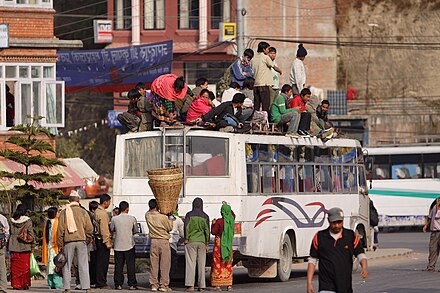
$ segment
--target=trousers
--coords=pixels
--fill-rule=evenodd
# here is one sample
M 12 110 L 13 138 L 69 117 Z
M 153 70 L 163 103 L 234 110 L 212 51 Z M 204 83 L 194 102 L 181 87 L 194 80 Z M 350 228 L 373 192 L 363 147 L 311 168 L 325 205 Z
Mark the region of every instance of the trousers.
M 0 292 L 6 292 L 7 286 L 7 275 L 6 271 L 5 252 L 6 248 L 4 247 L 0 249 Z
M 78 267 L 80 283 L 83 290 L 90 289 L 90 282 L 89 273 L 88 260 L 87 245 L 85 241 L 77 241 L 75 242 L 70 242 L 65 244 L 64 248 L 64 252 L 66 256 L 67 261 L 63 268 L 63 286 L 65 290 L 70 290 L 71 278 L 71 270 L 74 256 L 76 253 L 78 260 Z
M 162 287 L 169 287 L 169 275 L 171 263 L 171 255 L 169 243 L 169 240 L 161 239 L 151 239 L 150 254 L 150 260 L 151 264 L 150 271 L 150 276 L 149 281 L 151 286 Z M 160 270 L 160 283 L 158 278 Z
M 429 262 L 428 267 L 430 269 L 435 269 L 435 266 L 439 255 L 440 249 L 440 231 L 434 231 L 436 232 L 431 232 L 430 236 L 429 249 L 429 255 L 428 260 Z
M 108 249 L 101 239 L 96 239 L 95 244 L 96 242 L 96 287 L 103 287 L 107 285 L 107 277 L 110 255 L 110 249 Z
M 197 265 L 198 281 L 198 285 L 199 289 L 205 289 L 206 287 L 205 277 L 206 255 L 206 246 L 204 243 L 196 242 L 192 242 L 185 245 L 185 259 L 186 263 L 185 282 L 185 286 L 189 287 L 193 287 L 195 282 L 195 275 L 196 267 Z
M 127 271 L 128 285 L 131 286 L 137 286 L 137 282 L 135 272 L 135 251 L 134 247 L 127 251 L 114 251 L 115 267 L 114 278 L 114 282 L 115 286 L 122 286 L 124 282 L 124 275 L 123 271 L 124 265 L 125 263 L 127 267 Z

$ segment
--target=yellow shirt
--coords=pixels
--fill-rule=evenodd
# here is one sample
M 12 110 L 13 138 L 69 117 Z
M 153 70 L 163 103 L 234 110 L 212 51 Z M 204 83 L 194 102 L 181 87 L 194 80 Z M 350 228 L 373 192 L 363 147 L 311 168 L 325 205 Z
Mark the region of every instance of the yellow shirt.
M 149 231 L 149 239 L 160 239 L 169 240 L 170 236 L 170 232 L 173 227 L 173 221 L 169 220 L 167 216 L 162 214 L 157 211 L 148 211 L 145 215 L 145 217 Z
M 111 236 L 109 228 L 109 224 L 110 220 L 109 216 L 106 210 L 105 210 L 100 204 L 96 210 L 95 209 L 94 215 L 95 219 L 98 224 L 98 234 L 102 239 L 104 244 L 107 243 L 111 243 Z

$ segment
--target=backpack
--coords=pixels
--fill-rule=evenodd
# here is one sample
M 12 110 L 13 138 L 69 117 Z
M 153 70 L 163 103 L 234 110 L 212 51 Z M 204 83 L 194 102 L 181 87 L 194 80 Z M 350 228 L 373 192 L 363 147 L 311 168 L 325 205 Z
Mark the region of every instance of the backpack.
M 370 226 L 373 227 L 378 226 L 379 222 L 379 219 L 377 210 L 374 205 L 372 201 L 370 199 Z
M 226 69 L 223 75 L 220 79 L 216 86 L 217 90 L 217 97 L 221 97 L 224 91 L 229 88 L 230 84 L 232 80 L 232 76 L 231 72 L 232 66 L 236 61 L 236 60 L 230 64 Z
M 0 249 L 1 249 L 6 246 L 7 240 L 6 234 L 6 230 L 3 224 L 0 221 Z

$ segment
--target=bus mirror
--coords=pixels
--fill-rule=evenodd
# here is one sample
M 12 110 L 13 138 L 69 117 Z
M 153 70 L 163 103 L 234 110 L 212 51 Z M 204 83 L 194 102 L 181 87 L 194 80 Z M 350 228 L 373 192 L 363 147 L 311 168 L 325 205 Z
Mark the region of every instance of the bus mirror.
M 373 169 L 373 159 L 372 157 L 368 157 L 366 158 L 365 159 L 365 166 L 366 170 L 368 173 L 372 171 Z

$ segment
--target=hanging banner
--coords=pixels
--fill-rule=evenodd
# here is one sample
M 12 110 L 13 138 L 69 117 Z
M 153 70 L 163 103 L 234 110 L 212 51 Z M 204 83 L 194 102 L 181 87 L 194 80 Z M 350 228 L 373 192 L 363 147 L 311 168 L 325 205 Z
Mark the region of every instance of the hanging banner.
M 172 41 L 144 45 L 125 47 L 112 49 L 92 50 L 59 51 L 57 65 L 57 80 L 61 80 L 65 81 L 66 91 L 78 88 L 90 87 L 90 90 L 99 92 L 112 91 L 122 91 L 127 90 L 127 85 L 132 86 L 139 82 L 151 82 L 160 75 L 171 73 L 171 65 L 173 53 L 172 48 Z

